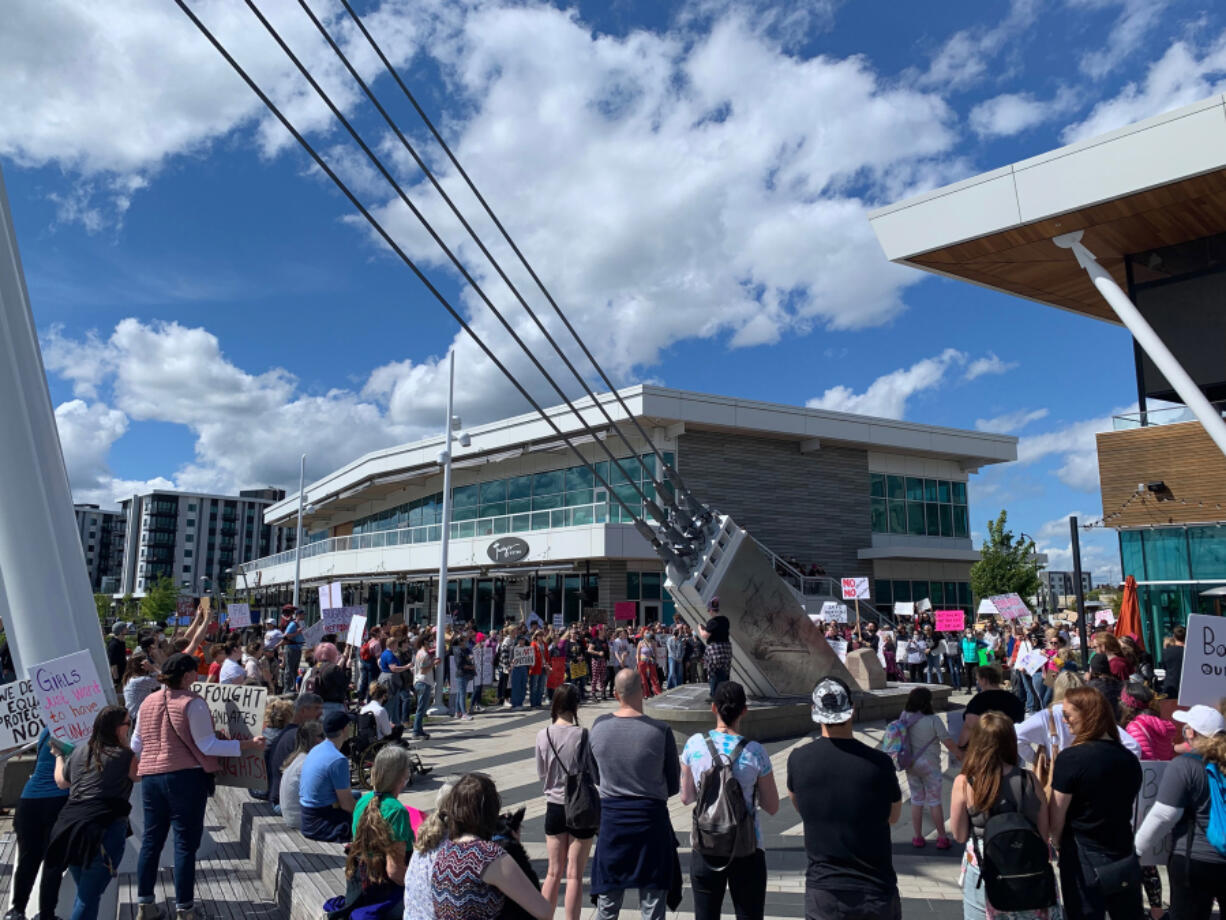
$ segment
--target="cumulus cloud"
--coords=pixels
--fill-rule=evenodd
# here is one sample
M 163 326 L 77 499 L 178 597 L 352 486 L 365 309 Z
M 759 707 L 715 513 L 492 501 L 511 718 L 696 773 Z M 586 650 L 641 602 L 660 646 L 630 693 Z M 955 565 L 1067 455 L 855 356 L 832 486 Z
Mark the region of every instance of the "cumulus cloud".
M 113 503 L 109 488 L 112 477 L 107 458 L 111 447 L 128 429 L 128 420 L 124 413 L 98 403 L 90 404 L 78 398 L 56 406 L 55 415 L 70 484 L 76 501 L 86 501 L 109 506 Z
M 1038 0 L 1011 0 L 1008 13 L 998 24 L 990 28 L 981 26 L 961 30 L 948 38 L 933 58 L 926 73 L 920 78 L 922 85 L 958 89 L 964 89 L 986 78 L 993 66 L 993 62 L 1005 49 L 1014 46 L 1036 20 L 1041 4 Z
M 907 368 L 899 369 L 877 378 L 861 393 L 854 392 L 851 388 L 841 385 L 827 389 L 822 395 L 806 401 L 807 407 L 855 413 L 886 418 L 900 419 L 904 418 L 908 402 L 912 396 L 935 388 L 945 381 L 951 368 L 966 364 L 966 354 L 951 348 L 934 357 L 924 359 Z
M 1049 413 L 1046 407 L 1034 410 L 1020 410 L 986 419 L 976 419 L 975 428 L 980 431 L 1005 434 L 1019 431 L 1031 423 L 1045 418 Z
M 1115 70 L 1136 51 L 1153 28 L 1161 22 L 1169 4 L 1168 0 L 1071 0 L 1074 7 L 1100 8 L 1106 6 L 1118 6 L 1120 10 L 1119 17 L 1113 25 L 1104 47 L 1083 54 L 1079 62 L 1079 69 L 1092 79 L 1101 79 Z
M 1079 532 L 1079 542 L 1082 570 L 1093 575 L 1093 584 L 1117 584 L 1121 579 L 1118 540 L 1114 531 L 1102 528 L 1085 529 L 1085 525 L 1097 519 L 1097 514 L 1088 514 L 1079 510 L 1071 510 L 1064 515 L 1044 523 L 1036 530 L 1037 551 L 1047 555 L 1047 569 L 1054 571 L 1073 571 L 1069 516 L 1076 516 L 1082 528 Z
M 979 137 L 989 138 L 1011 136 L 1024 132 L 1073 111 L 1077 105 L 1077 94 L 1069 88 L 1061 88 L 1051 99 L 1040 100 L 1030 93 L 1005 93 L 986 100 L 974 106 L 968 116 L 969 126 Z
M 997 375 L 1005 373 L 1018 365 L 1014 362 L 1005 362 L 994 353 L 990 352 L 984 356 L 971 361 L 966 368 L 964 379 L 970 381 L 986 375 Z
M 1096 433 L 1112 430 L 1112 417 L 1136 410 L 1134 406 L 1115 409 L 1105 416 L 1073 422 L 1053 431 L 1021 437 L 1018 446 L 1018 463 L 1026 465 L 1048 457 L 1057 457 L 1062 462 L 1055 472 L 1058 479 L 1070 488 L 1087 492 L 1097 492 L 1099 481 L 1096 445 Z

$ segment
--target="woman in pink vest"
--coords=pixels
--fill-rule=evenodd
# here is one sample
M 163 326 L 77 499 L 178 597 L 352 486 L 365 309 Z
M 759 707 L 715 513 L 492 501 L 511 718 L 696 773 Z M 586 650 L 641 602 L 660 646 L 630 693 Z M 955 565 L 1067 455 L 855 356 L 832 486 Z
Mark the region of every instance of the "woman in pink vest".
M 137 869 L 138 891 L 138 920 L 157 920 L 162 916 L 154 897 L 159 858 L 170 829 L 174 830 L 174 872 L 177 920 L 195 920 L 194 901 L 195 858 L 202 838 L 205 807 L 214 785 L 213 774 L 220 768 L 218 757 L 235 757 L 247 752 L 263 752 L 264 739 L 224 740 L 214 734 L 212 717 L 204 699 L 189 688 L 197 678 L 196 661 L 191 655 L 176 653 L 168 658 L 158 678 L 164 689 L 149 695 L 141 705 L 131 747 L 140 757 L 139 771 L 144 809 L 144 831 Z

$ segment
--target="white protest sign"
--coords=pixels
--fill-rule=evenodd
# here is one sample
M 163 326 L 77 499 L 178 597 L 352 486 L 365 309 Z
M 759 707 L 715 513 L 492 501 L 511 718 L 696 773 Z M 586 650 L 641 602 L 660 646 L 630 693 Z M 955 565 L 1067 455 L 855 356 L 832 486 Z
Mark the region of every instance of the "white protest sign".
M 916 612 L 928 612 L 933 610 L 931 600 L 928 598 L 924 598 L 917 602 L 916 603 Z
M 1219 702 L 1226 693 L 1226 620 L 1216 616 L 1193 614 L 1188 616 L 1186 643 L 1184 654 L 1178 701 L 1183 706 L 1202 704 L 1216 708 Z
M 320 610 L 322 611 L 330 609 L 341 608 L 343 605 L 340 582 L 334 582 L 327 585 L 321 585 L 318 590 L 319 596 Z
M 562 630 L 564 627 L 564 615 L 561 613 L 555 613 L 552 617 L 552 625 L 555 630 Z
M 1165 761 L 1143 761 L 1141 763 L 1143 776 L 1141 787 L 1135 800 L 1133 822 L 1134 832 L 1139 829 L 1147 813 L 1156 801 L 1161 780 L 1167 766 Z M 1165 866 L 1169 861 L 1172 845 L 1172 835 L 1168 834 L 1158 840 L 1145 852 L 1140 854 L 1141 866 Z
M 846 662 L 848 642 L 844 640 L 828 639 L 828 643 L 835 652 L 840 661 Z
M 314 646 L 321 642 L 324 635 L 324 622 L 320 620 L 302 631 L 304 647 L 309 648 Z
M 258 737 L 263 727 L 267 688 L 260 686 L 232 685 L 193 683 L 192 690 L 203 697 L 213 718 L 214 730 L 219 736 L 234 740 L 245 740 Z M 263 752 L 251 752 L 238 757 L 218 758 L 222 768 L 214 775 L 218 785 L 257 789 L 266 789 L 268 780 Z
M 1101 610 L 1096 612 L 1095 617 L 1095 625 L 1113 625 L 1115 622 L 1115 616 L 1112 610 Z
M 345 641 L 348 645 L 357 647 L 361 645 L 364 632 L 366 627 L 367 619 L 366 615 L 353 615 L 349 622 L 348 629 Z
M 19 680 L 0 686 L 0 751 L 21 746 L 36 740 L 43 726 L 37 698 L 30 680 Z
M 255 625 L 252 619 L 250 607 L 247 603 L 230 603 L 227 607 L 228 622 L 231 629 L 242 629 Z
M 352 618 L 363 613 L 366 608 L 359 606 L 327 608 L 321 611 L 321 621 L 324 625 L 324 634 L 339 636 L 347 631 Z
M 895 602 L 893 606 L 893 610 L 895 617 L 911 617 L 915 615 L 915 606 L 913 602 Z
M 848 609 L 846 605 L 838 602 L 828 601 L 822 603 L 821 614 L 821 618 L 828 622 L 833 622 L 846 623 L 848 620 Z
M 97 713 L 108 703 L 90 652 L 82 650 L 28 668 L 28 673 L 44 720 L 48 726 L 52 737 L 75 746 L 89 740 Z
M 1024 656 L 1018 663 L 1023 672 L 1027 674 L 1032 675 L 1044 667 L 1048 660 L 1046 655 L 1041 650 L 1032 650 Z
M 531 667 L 535 661 L 534 649 L 530 646 L 513 648 L 512 667 L 517 667 L 526 666 Z
M 867 577 L 841 578 L 841 586 L 842 596 L 843 600 L 865 599 L 869 598 L 869 586 Z
M 495 649 L 491 646 L 482 644 L 474 650 L 474 656 L 477 669 L 477 674 L 474 685 L 484 687 L 494 684 L 494 670 L 493 666 Z

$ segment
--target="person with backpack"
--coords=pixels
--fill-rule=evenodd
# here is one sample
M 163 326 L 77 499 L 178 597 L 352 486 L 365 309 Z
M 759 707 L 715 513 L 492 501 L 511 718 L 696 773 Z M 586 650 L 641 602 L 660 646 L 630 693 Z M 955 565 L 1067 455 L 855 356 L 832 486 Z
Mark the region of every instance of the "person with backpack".
M 587 730 L 579 727 L 578 712 L 581 701 L 579 691 L 573 684 L 563 683 L 554 690 L 551 711 L 551 724 L 539 732 L 536 739 L 535 756 L 538 775 L 543 782 L 546 801 L 545 828 L 548 869 L 541 891 L 553 910 L 556 906 L 563 877 L 567 880 L 563 912 L 567 920 L 578 920 L 582 910 L 583 876 L 599 819 L 599 812 L 576 815 L 576 799 L 585 793 L 581 788 L 585 780 L 591 784 L 585 792 L 592 793 L 599 774 L 588 739 Z
M 1157 797 L 1136 835 L 1135 848 L 1138 855 L 1153 850 L 1165 836 L 1173 831 L 1168 873 L 1171 893 L 1171 920 L 1209 920 L 1215 899 L 1220 911 L 1226 914 L 1226 719 L 1215 708 L 1197 704 L 1188 710 L 1174 713 L 1174 719 L 1181 724 L 1182 736 L 1193 752 L 1175 758 L 1167 767 L 1160 782 Z
M 955 779 L 951 796 L 951 827 L 955 840 L 966 845 L 963 861 L 964 920 L 1009 918 L 1013 920 L 1049 920 L 1057 903 L 1056 885 L 1047 843 L 1049 832 L 1048 807 L 1043 787 L 1034 774 L 1020 766 L 1012 720 L 997 711 L 986 712 L 974 728 L 961 773 Z
M 1133 806 L 1142 781 L 1142 769 L 1136 757 L 1121 744 L 1111 706 L 1103 695 L 1089 686 L 1070 690 L 1063 700 L 1063 716 L 1074 735 L 1072 746 L 1062 750 L 1055 759 L 1052 779 L 1051 836 L 1059 848 L 1059 870 L 1066 915 L 1081 920 L 1133 920 L 1141 914 L 1141 867 L 1133 849 Z
M 918 849 L 926 845 L 923 829 L 923 812 L 928 807 L 937 834 L 936 847 L 939 851 L 952 847 L 946 833 L 942 802 L 942 771 L 939 745 L 943 744 L 955 759 L 961 759 L 961 752 L 950 735 L 944 721 L 933 712 L 931 689 L 921 686 L 911 689 L 901 718 L 888 726 L 883 748 L 893 754 L 900 768 L 906 772 L 911 802 L 911 814 L 914 833 L 912 846 Z
M 770 815 L 778 813 L 779 796 L 769 757 L 760 744 L 742 737 L 739 728 L 748 706 L 745 691 L 738 682 L 726 681 L 717 686 L 711 707 L 717 721 L 714 730 L 690 736 L 681 754 L 681 802 L 694 805 L 690 876 L 694 901 L 694 920 L 719 920 L 725 891 L 729 889 L 737 920 L 760 920 L 764 916 L 767 873 L 763 837 L 757 814 L 757 806 Z

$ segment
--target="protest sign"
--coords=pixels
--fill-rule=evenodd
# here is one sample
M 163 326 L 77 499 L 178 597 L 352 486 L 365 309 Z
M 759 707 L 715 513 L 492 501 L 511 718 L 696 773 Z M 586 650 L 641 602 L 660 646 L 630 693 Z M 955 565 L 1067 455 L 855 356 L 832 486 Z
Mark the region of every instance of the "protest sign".
M 179 596 L 176 606 L 176 613 L 179 618 L 187 618 L 189 626 L 192 618 L 195 612 L 195 603 L 192 597 L 188 596 Z
M 1017 593 L 1012 593 L 989 597 L 990 602 L 998 614 L 1007 619 L 1012 620 L 1029 614 L 1029 609 Z
M 357 647 L 361 645 L 368 618 L 364 615 L 355 615 L 349 621 L 345 642 L 351 646 Z
M 218 735 L 233 740 L 248 740 L 258 736 L 263 728 L 267 688 L 260 686 L 230 685 L 203 683 L 192 683 L 192 690 L 203 697 L 213 718 L 214 730 Z M 218 785 L 257 789 L 267 787 L 267 774 L 263 752 L 251 752 L 238 757 L 218 758 L 222 768 L 214 775 Z
M 1165 761 L 1144 761 L 1140 763 L 1142 770 L 1142 785 L 1135 799 L 1133 822 L 1134 832 L 1139 829 L 1146 815 L 1157 799 L 1158 790 L 1167 765 Z M 1172 845 L 1170 833 L 1157 840 L 1146 852 L 1139 853 L 1141 866 L 1165 866 L 1169 861 Z
M 0 751 L 21 746 L 36 740 L 43 726 L 37 698 L 31 681 L 22 679 L 0 686 Z
M 961 610 L 936 610 L 935 615 L 935 631 L 940 632 L 962 632 L 965 628 L 965 613 Z
M 842 599 L 846 600 L 865 599 L 869 598 L 869 586 L 867 577 L 853 577 L 851 578 L 842 578 L 841 583 Z
M 227 608 L 229 624 L 232 629 L 242 629 L 255 625 L 252 620 L 250 606 L 245 603 L 230 603 Z
M 552 615 L 552 625 L 555 630 L 562 630 L 564 627 L 564 615 L 561 613 L 557 613 Z
M 75 745 L 83 743 L 90 737 L 96 716 L 107 703 L 105 692 L 89 652 L 82 650 L 28 668 L 28 672 L 43 718 L 54 738 Z
M 324 634 L 340 636 L 346 632 L 353 617 L 364 613 L 366 608 L 361 606 L 349 606 L 324 609 L 321 612 L 321 621 L 324 625 Z
M 916 611 L 920 613 L 932 611 L 933 607 L 929 598 L 924 598 L 914 604 Z
M 321 611 L 332 609 L 341 608 L 343 604 L 341 593 L 341 582 L 334 582 L 327 585 L 321 585 L 318 590 L 319 592 L 319 602 Z
M 513 649 L 512 667 L 517 667 L 526 666 L 531 667 L 535 661 L 534 649 L 530 646 L 524 647 L 517 647 Z
M 846 605 L 838 602 L 831 601 L 827 601 L 822 603 L 821 614 L 821 618 L 828 622 L 846 623 L 848 620 L 848 609 Z
M 1095 617 L 1095 625 L 1113 625 L 1115 622 L 1115 616 L 1112 610 L 1101 610 L 1096 612 Z
M 324 622 L 320 620 L 302 631 L 304 647 L 309 648 L 314 646 L 321 642 L 325 633 L 324 630 Z
M 637 602 L 633 601 L 621 601 L 614 604 L 614 617 L 615 621 L 634 621 L 637 617 Z
M 915 614 L 915 606 L 913 602 L 895 602 L 893 608 L 895 617 L 913 617 Z
M 1042 650 L 1033 650 L 1029 652 L 1018 661 L 1018 665 L 1024 673 L 1032 675 L 1042 669 L 1046 664 L 1048 659 Z
M 1226 695 L 1226 620 L 1217 616 L 1193 614 L 1188 617 L 1186 628 L 1187 632 L 1178 701 L 1183 706 L 1202 704 L 1216 708 L 1222 697 Z
M 495 681 L 493 668 L 495 650 L 493 646 L 482 644 L 475 649 L 474 657 L 477 668 L 477 675 L 475 681 L 475 685 L 483 687 L 493 685 Z
M 829 639 L 828 643 L 835 652 L 840 661 L 846 662 L 847 650 L 848 643 L 844 640 Z

